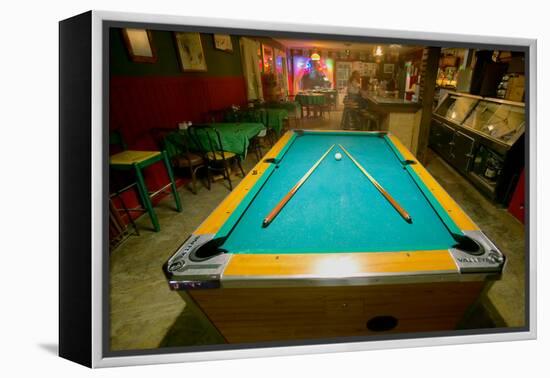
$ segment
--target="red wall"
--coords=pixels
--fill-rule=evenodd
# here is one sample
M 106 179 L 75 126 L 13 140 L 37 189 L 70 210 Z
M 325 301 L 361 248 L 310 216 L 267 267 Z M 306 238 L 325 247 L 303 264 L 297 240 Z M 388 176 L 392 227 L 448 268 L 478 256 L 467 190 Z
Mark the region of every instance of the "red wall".
M 240 105 L 246 103 L 245 78 L 241 76 L 231 77 L 194 77 L 184 76 L 168 77 L 160 76 L 120 77 L 111 77 L 110 90 L 110 130 L 120 130 L 129 148 L 140 148 L 151 147 L 143 139 L 149 139 L 149 131 L 154 128 L 177 128 L 177 123 L 185 121 L 202 122 L 206 121 L 208 112 L 229 107 L 233 104 Z
M 524 171 L 522 170 L 520 177 L 513 195 L 509 204 L 508 211 L 524 224 L 525 222 L 525 182 Z
M 240 76 L 211 77 L 175 76 L 116 76 L 111 78 L 110 85 L 110 131 L 118 130 L 121 134 L 129 149 L 146 150 L 158 150 L 159 148 L 153 137 L 151 130 L 155 128 L 176 128 L 179 122 L 190 121 L 196 123 L 208 121 L 207 116 L 209 112 L 227 108 L 234 104 L 241 105 L 246 103 L 246 91 L 244 77 Z M 145 178 L 149 191 L 154 191 L 167 184 L 169 180 L 162 163 L 157 163 L 144 172 Z M 128 208 L 136 207 L 139 203 L 137 193 L 129 191 L 123 195 Z M 115 205 L 120 209 L 120 204 L 115 201 Z M 178 184 L 182 184 L 183 180 L 178 180 Z M 136 213 L 131 215 L 140 215 Z

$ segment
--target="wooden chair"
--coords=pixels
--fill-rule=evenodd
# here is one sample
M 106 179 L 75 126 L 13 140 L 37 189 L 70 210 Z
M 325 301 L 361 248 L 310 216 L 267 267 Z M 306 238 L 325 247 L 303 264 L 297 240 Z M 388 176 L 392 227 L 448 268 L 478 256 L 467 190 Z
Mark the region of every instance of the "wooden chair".
M 196 184 L 197 180 L 196 174 L 199 169 L 206 168 L 206 160 L 199 154 L 192 152 L 189 146 L 189 135 L 186 131 L 182 130 L 180 131 L 173 132 L 164 136 L 163 141 L 164 150 L 166 151 L 173 167 L 190 171 L 192 180 L 192 192 L 197 195 L 197 188 Z M 208 185 L 208 189 L 210 190 L 210 185 Z
M 263 156 L 263 152 L 261 148 L 266 136 L 271 147 L 274 145 L 270 131 L 269 122 L 269 116 L 264 104 L 256 101 L 252 101 L 248 103 L 254 106 L 247 106 L 237 111 L 231 109 L 227 109 L 224 118 L 225 121 L 242 123 L 246 122 L 261 123 L 266 127 L 266 131 L 260 133 L 250 140 L 250 146 L 249 148 L 253 150 L 258 160 Z
M 268 129 L 266 128 L 258 133 L 255 137 L 250 140 L 250 143 L 249 150 L 253 150 L 255 154 L 257 161 L 259 162 L 263 156 L 262 144 L 267 136 L 267 138 L 272 147 L 273 144 L 271 140 L 267 135 L 268 131 Z
M 261 133 L 261 137 L 259 134 L 258 137 L 262 138 L 259 140 L 263 141 L 266 137 L 270 147 L 274 147 L 273 146 L 277 138 L 275 130 L 271 127 L 270 113 L 267 108 L 262 109 L 262 110 L 260 122 L 264 125 L 266 129 L 266 133 Z
M 380 131 L 380 121 L 378 115 L 366 109 L 363 109 L 359 111 L 362 118 L 363 124 L 362 128 L 363 130 L 372 131 Z
M 229 161 L 235 160 L 244 178 L 245 174 L 239 156 L 233 152 L 225 151 L 219 131 L 213 127 L 206 125 L 194 125 L 188 128 L 188 132 L 192 143 L 200 149 L 206 162 L 208 177 L 208 187 L 210 188 L 212 180 L 212 171 L 221 172 L 224 178 L 228 181 L 230 190 L 233 189 L 230 173 Z
M 325 113 L 328 115 L 328 119 L 330 120 L 330 113 L 332 109 L 331 94 L 329 93 L 325 93 L 324 96 L 325 98 L 324 103 L 320 104 L 319 105 L 320 116 L 323 118 Z

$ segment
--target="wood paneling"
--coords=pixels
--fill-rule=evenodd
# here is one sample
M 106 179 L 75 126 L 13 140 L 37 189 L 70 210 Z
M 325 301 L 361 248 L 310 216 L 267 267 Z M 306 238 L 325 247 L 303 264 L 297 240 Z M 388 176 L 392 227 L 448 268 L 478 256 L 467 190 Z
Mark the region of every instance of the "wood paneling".
M 484 286 L 484 282 L 442 282 L 434 283 L 364 286 L 275 288 L 233 288 L 189 291 L 189 294 L 229 343 L 308 339 L 353 336 L 378 335 L 385 333 L 397 333 L 453 330 L 467 309 L 479 296 Z M 376 332 L 367 329 L 367 322 L 375 316 L 392 316 L 398 319 L 398 324 L 392 331 Z

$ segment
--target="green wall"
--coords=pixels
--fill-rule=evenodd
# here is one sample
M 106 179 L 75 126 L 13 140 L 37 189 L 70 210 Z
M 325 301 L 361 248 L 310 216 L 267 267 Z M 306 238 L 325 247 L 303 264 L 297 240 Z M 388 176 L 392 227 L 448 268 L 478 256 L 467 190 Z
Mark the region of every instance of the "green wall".
M 231 36 L 233 48 L 233 52 L 225 52 L 214 48 L 213 34 L 205 34 L 201 33 L 201 39 L 206 60 L 207 66 L 207 72 L 182 72 L 177 55 L 175 40 L 172 32 L 164 31 L 152 31 L 153 42 L 157 55 L 157 63 L 135 63 L 130 60 L 123 40 L 122 33 L 120 28 L 110 28 L 110 67 L 111 75 L 118 76 L 180 76 L 180 75 L 201 77 L 212 76 L 243 76 L 238 36 Z

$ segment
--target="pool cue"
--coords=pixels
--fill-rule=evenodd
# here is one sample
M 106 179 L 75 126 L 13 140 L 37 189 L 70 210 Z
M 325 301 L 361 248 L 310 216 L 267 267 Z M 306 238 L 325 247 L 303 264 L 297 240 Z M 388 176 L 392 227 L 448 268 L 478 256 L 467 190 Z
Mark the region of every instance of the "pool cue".
M 378 190 L 390 203 L 400 214 L 409 224 L 413 221 L 411 217 L 406 210 L 402 208 L 399 204 L 370 174 L 366 171 L 364 167 L 362 167 L 350 153 L 340 144 L 338 145 L 366 177 L 367 177 Z
M 302 185 L 310 176 L 332 149 L 334 148 L 335 144 L 333 144 L 321 157 L 306 173 L 278 203 L 264 219 L 262 225 L 263 227 L 267 227 L 279 213 L 286 204 L 289 201 Z

